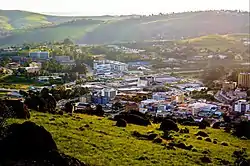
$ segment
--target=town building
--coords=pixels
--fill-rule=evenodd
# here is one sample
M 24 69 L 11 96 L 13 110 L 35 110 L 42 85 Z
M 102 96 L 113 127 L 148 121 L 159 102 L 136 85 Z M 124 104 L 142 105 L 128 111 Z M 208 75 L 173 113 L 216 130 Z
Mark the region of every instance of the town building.
M 240 73 L 238 76 L 238 86 L 241 88 L 250 88 L 250 73 Z
M 235 102 L 234 105 L 234 111 L 238 112 L 243 113 L 250 111 L 250 103 L 245 100 L 239 100 Z
M 95 60 L 93 65 L 95 73 L 97 74 L 112 73 L 112 72 L 116 73 L 120 73 L 128 71 L 128 65 L 125 63 L 120 62 L 116 61 L 106 60 Z
M 39 51 L 35 52 L 29 52 L 29 57 L 33 59 L 41 59 L 45 60 L 50 59 L 50 55 L 49 52 L 46 52 Z
M 71 59 L 71 57 L 69 56 L 55 56 L 54 59 L 59 63 L 62 65 L 69 66 L 75 65 L 75 60 Z

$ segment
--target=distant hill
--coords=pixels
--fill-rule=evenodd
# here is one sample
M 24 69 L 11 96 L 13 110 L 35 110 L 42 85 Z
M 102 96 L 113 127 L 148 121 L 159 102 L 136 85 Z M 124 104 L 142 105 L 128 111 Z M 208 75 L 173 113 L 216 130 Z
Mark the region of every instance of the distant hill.
M 207 35 L 216 34 L 220 34 L 224 35 L 234 33 L 249 33 L 249 12 L 223 11 L 212 11 L 190 12 L 172 14 L 148 16 L 137 16 L 133 15 L 129 16 L 116 16 L 84 17 L 70 17 L 52 16 L 28 12 L 22 11 L 10 11 L 0 10 L 0 45 L 13 44 L 21 44 L 25 42 L 38 42 L 63 40 L 65 38 L 70 38 L 80 44 L 104 44 L 118 42 L 153 40 L 173 40 L 187 38 L 192 38 Z
M 248 46 L 245 46 L 241 40 L 244 38 L 250 38 L 250 34 L 244 33 L 246 34 L 236 34 L 218 35 L 210 35 L 193 38 L 184 40 L 181 40 L 180 43 L 188 43 L 196 48 L 206 48 L 215 51 L 219 48 L 220 50 L 224 51 L 228 49 L 240 50 L 244 50 L 248 48 Z

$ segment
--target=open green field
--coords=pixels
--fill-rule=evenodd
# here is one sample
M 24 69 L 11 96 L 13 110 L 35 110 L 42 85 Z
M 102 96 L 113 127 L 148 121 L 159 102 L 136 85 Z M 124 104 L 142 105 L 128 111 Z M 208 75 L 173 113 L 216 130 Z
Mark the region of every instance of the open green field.
M 215 51 L 218 49 L 219 49 L 222 51 L 224 51 L 228 49 L 233 49 L 233 50 L 237 49 L 239 50 L 243 50 L 247 49 L 247 46 L 244 46 L 243 42 L 240 40 L 243 38 L 249 38 L 249 34 L 231 34 L 227 35 L 211 35 L 194 38 L 181 41 L 180 43 L 188 43 L 195 47 L 196 48 L 200 49 L 201 48 L 205 48 Z
M 0 88 L 13 89 L 28 89 L 28 87 L 33 86 L 42 86 L 43 84 L 38 83 L 34 80 L 33 79 L 29 79 L 23 76 L 15 76 L 10 75 L 2 79 L 0 79 Z
M 171 141 L 164 141 L 161 145 L 148 140 L 141 140 L 131 135 L 133 131 L 137 131 L 141 133 L 154 132 L 160 135 L 163 133 L 157 130 L 159 125 L 153 125 L 146 127 L 129 124 L 126 128 L 121 128 L 114 126 L 115 122 L 107 119 L 94 116 L 75 114 L 74 116 L 64 115 L 63 116 L 32 112 L 30 120 L 45 127 L 52 135 L 58 146 L 59 150 L 69 155 L 73 156 L 90 165 L 100 166 L 119 165 L 156 165 L 160 166 L 169 165 L 174 165 L 178 166 L 183 165 L 188 165 L 192 166 L 197 165 L 203 165 L 200 161 L 200 157 L 205 155 L 201 153 L 205 150 L 209 151 L 208 155 L 212 161 L 211 165 L 222 165 L 219 161 L 219 159 L 229 160 L 231 163 L 235 160 L 232 156 L 233 152 L 244 147 L 250 147 L 250 140 L 241 140 L 221 130 L 216 130 L 210 128 L 203 130 L 208 133 L 211 139 L 218 139 L 218 144 L 214 144 L 211 142 L 207 142 L 204 140 L 197 140 L 194 134 L 198 131 L 197 127 L 188 127 L 191 133 L 187 134 L 174 133 L 174 139 L 181 141 L 189 145 L 193 145 L 197 152 L 180 149 L 172 150 L 168 150 L 165 145 Z M 22 120 L 10 119 L 9 123 L 15 122 L 20 123 L 25 122 Z M 219 144 L 223 141 L 228 143 L 230 146 L 223 146 Z M 250 154 L 250 148 L 246 151 Z M 88 123 L 89 127 L 85 127 Z

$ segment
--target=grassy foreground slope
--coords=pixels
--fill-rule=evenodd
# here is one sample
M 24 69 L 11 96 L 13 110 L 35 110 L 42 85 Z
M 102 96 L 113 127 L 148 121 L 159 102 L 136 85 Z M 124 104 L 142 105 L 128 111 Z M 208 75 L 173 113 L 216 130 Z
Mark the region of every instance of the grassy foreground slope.
M 158 125 L 154 125 L 146 127 L 138 126 L 129 124 L 126 128 L 119 128 L 113 125 L 116 123 L 105 118 L 101 118 L 92 116 L 76 114 L 75 116 L 63 115 L 64 116 L 39 113 L 32 113 L 31 121 L 43 126 L 51 133 L 58 146 L 59 150 L 67 154 L 75 157 L 91 165 L 144 165 L 157 165 L 161 166 L 166 165 L 202 165 L 199 158 L 203 156 L 202 151 L 207 150 L 211 151 L 208 155 L 212 160 L 212 165 L 221 165 L 218 159 L 225 159 L 233 163 L 234 159 L 232 156 L 233 151 L 245 147 L 250 147 L 250 141 L 246 140 L 241 140 L 232 136 L 231 135 L 220 130 L 211 129 L 211 128 L 205 130 L 209 135 L 211 139 L 218 139 L 218 144 L 214 144 L 203 140 L 197 140 L 194 134 L 198 131 L 197 127 L 189 127 L 190 131 L 190 134 L 184 134 L 176 133 L 175 139 L 183 141 L 187 144 L 192 145 L 199 151 L 195 152 L 180 149 L 172 150 L 166 149 L 164 145 L 154 143 L 148 140 L 139 140 L 130 134 L 134 131 L 138 131 L 141 133 L 145 133 L 153 131 L 159 134 L 163 132 L 157 131 Z M 24 121 L 11 119 L 9 123 L 17 122 L 21 123 Z M 229 143 L 229 146 L 223 146 L 219 144 L 223 141 Z M 84 126 L 89 124 L 89 127 Z M 164 144 L 168 143 L 166 140 Z M 250 152 L 248 148 L 248 155 Z

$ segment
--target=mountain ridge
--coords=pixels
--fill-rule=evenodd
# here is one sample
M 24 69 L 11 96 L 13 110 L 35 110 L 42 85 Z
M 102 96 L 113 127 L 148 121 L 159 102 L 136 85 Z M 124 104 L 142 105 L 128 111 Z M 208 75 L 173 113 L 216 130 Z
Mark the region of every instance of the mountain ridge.
M 219 34 L 224 35 L 234 33 L 249 33 L 249 12 L 229 11 L 203 11 L 189 12 L 143 16 L 134 15 L 120 16 L 54 16 L 38 13 L 14 10 L 7 11 L 5 10 L 0 10 L 0 45 L 21 44 L 25 42 L 35 42 L 60 41 L 65 38 L 69 38 L 80 44 L 105 44 L 117 42 L 125 42 L 151 40 L 178 40 L 184 38 L 190 38 L 213 34 Z

